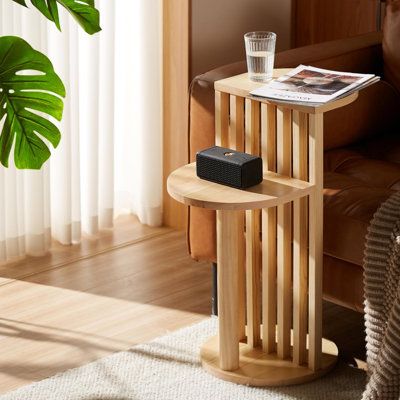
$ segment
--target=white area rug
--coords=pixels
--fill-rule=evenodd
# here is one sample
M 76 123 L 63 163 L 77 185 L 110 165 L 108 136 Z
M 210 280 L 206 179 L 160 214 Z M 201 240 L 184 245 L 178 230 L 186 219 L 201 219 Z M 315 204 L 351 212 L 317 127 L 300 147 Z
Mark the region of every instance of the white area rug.
M 1 396 L 0 400 L 254 400 L 272 399 L 331 400 L 357 400 L 361 398 L 365 383 L 365 374 L 358 370 L 342 365 L 325 377 L 312 383 L 282 388 L 255 388 L 228 383 L 211 376 L 202 370 L 199 361 L 199 346 L 208 337 L 216 333 L 216 319 L 210 319 L 201 323 L 155 340 L 150 343 L 136 346 L 129 351 L 117 353 L 82 367 L 74 369 Z

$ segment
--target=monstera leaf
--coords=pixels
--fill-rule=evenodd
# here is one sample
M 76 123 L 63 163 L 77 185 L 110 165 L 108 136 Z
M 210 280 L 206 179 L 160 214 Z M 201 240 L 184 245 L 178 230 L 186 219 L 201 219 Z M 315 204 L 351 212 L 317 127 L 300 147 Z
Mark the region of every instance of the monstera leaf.
M 95 7 L 94 0 L 31 0 L 31 3 L 47 18 L 55 23 L 59 30 L 60 26 L 58 5 L 59 4 L 68 10 L 68 11 L 77 21 L 87 33 L 92 34 L 100 31 L 101 29 L 99 25 L 99 12 Z M 25 6 L 27 5 L 25 0 L 13 0 L 13 1 Z M 115 0 L 107 0 L 111 2 Z
M 0 135 L 0 162 L 7 168 L 11 150 L 14 143 L 14 161 L 17 168 L 26 169 L 40 169 L 43 164 L 50 156 L 50 151 L 43 139 L 44 138 L 56 148 L 60 140 L 60 130 L 44 116 L 50 116 L 58 120 L 62 119 L 63 105 L 62 97 L 65 97 L 65 89 L 61 79 L 57 76 L 49 59 L 41 53 L 35 50 L 26 42 L 20 38 L 12 36 L 0 37 L 0 125 L 2 129 Z

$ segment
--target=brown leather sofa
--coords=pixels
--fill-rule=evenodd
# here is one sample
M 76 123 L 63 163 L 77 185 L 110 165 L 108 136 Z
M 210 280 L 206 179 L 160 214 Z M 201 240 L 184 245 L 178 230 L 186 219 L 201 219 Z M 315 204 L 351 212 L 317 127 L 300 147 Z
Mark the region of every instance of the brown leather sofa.
M 275 67 L 295 67 L 301 63 L 334 70 L 372 73 L 382 76 L 382 81 L 360 92 L 359 100 L 349 106 L 327 113 L 324 122 L 325 140 L 324 173 L 324 298 L 359 311 L 363 311 L 363 254 L 365 237 L 370 220 L 379 205 L 395 191 L 400 189 L 400 0 L 388 1 L 383 33 L 372 33 L 347 39 L 298 48 L 277 54 Z M 214 81 L 245 72 L 246 66 L 244 61 L 213 70 L 194 79 L 190 89 L 190 150 L 190 159 L 194 162 L 196 151 L 214 145 Z M 190 253 L 194 259 L 215 262 L 216 254 L 215 212 L 191 207 L 189 213 L 188 238 Z

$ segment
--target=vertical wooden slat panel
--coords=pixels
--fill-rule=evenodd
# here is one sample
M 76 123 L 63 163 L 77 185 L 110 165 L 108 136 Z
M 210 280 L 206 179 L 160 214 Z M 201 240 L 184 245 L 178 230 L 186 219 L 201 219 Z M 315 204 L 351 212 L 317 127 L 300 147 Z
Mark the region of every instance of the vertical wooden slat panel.
M 239 276 L 238 274 L 239 284 L 239 294 L 238 292 L 239 307 L 238 324 L 239 340 L 245 339 L 246 311 L 246 269 L 245 248 L 246 244 L 245 239 L 245 211 L 242 212 L 238 212 L 238 231 L 239 235 L 238 246 Z M 244 123 L 244 98 L 231 95 L 230 98 L 230 115 L 229 138 L 229 147 L 240 151 L 244 151 L 245 138 Z
M 309 322 L 309 349 L 308 358 L 309 368 L 313 370 L 318 370 L 321 366 L 322 340 L 322 279 L 323 257 L 323 114 L 311 114 L 309 117 L 309 181 L 315 185 L 315 192 L 309 196 Z
M 260 269 L 261 265 L 260 230 L 260 210 L 246 211 L 246 283 L 247 305 L 247 343 L 252 347 L 260 346 L 261 293 L 261 273 Z M 246 99 L 246 107 L 245 114 L 246 118 L 245 125 L 245 152 L 260 155 L 260 104 L 252 100 Z
M 215 91 L 215 112 L 216 144 L 218 146 L 227 147 L 229 144 L 229 94 L 223 92 Z
M 291 245 L 292 227 L 291 222 L 292 204 L 288 203 L 278 207 L 277 218 L 277 261 L 277 315 L 278 337 L 277 352 L 279 357 L 283 359 L 290 357 L 290 336 L 292 316 L 291 310 L 292 302 L 291 283 L 292 261 L 292 250 Z M 277 172 L 284 175 L 291 176 L 291 144 L 292 140 L 291 119 L 291 112 L 288 108 L 277 107 Z
M 239 342 L 237 326 L 238 326 L 238 280 L 239 264 L 237 255 L 238 233 L 238 214 L 233 211 L 219 210 L 217 213 L 217 239 L 218 285 L 219 290 L 218 299 L 219 325 L 219 355 L 220 367 L 222 370 L 233 371 L 239 367 Z
M 276 265 L 276 216 L 277 208 L 262 209 L 262 296 L 263 350 L 268 353 L 276 352 L 276 320 L 277 316 L 276 307 L 277 303 L 276 298 L 277 294 L 276 289 L 276 276 L 277 272 Z M 272 105 L 261 104 L 261 147 L 264 171 L 276 171 L 276 107 Z
M 308 198 L 302 198 L 294 201 L 293 206 L 293 362 L 299 365 L 303 364 L 307 362 L 306 356 L 307 318 L 308 274 Z M 293 111 L 293 177 L 302 180 L 308 180 L 308 115 L 297 111 Z

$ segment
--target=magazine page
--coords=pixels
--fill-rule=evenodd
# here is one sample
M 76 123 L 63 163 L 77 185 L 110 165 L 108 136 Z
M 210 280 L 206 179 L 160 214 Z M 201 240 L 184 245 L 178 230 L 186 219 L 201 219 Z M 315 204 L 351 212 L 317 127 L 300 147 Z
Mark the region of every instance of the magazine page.
M 280 100 L 287 101 L 311 103 L 326 103 L 348 92 L 352 91 L 374 77 L 372 74 L 361 74 L 344 72 L 332 71 L 309 66 L 300 65 L 289 73 L 251 92 L 250 95 L 265 97 Z

